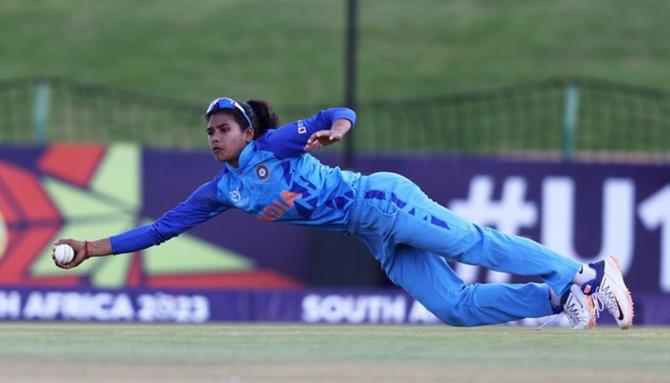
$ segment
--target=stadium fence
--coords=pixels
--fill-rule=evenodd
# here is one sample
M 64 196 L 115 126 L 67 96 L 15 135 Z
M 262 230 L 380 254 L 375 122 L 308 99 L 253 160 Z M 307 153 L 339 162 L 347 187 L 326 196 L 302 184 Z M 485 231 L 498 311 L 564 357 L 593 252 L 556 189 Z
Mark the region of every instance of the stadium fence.
M 496 89 L 432 97 L 370 102 L 363 102 L 356 106 L 359 119 L 354 138 L 356 153 L 449 153 L 456 154 L 558 157 L 568 159 L 593 155 L 612 155 L 642 158 L 670 158 L 670 92 L 587 78 L 555 78 Z M 151 147 L 202 148 L 206 139 L 196 132 L 203 126 L 203 105 L 195 105 L 168 98 L 106 87 L 88 85 L 57 78 L 28 78 L 0 82 L 0 143 L 43 144 L 56 141 L 95 142 L 130 141 Z M 284 122 L 307 117 L 326 105 L 277 105 L 277 110 Z

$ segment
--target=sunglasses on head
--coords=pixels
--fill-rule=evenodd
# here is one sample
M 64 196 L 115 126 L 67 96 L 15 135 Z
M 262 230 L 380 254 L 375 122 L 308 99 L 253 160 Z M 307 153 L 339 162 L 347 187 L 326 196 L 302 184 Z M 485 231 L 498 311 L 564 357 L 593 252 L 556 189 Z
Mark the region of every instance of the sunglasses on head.
M 233 99 L 225 97 L 221 97 L 214 100 L 210 103 L 208 107 L 205 116 L 206 121 L 211 114 L 215 113 L 222 110 L 236 110 L 240 112 L 253 129 L 253 125 L 250 118 L 241 104 Z

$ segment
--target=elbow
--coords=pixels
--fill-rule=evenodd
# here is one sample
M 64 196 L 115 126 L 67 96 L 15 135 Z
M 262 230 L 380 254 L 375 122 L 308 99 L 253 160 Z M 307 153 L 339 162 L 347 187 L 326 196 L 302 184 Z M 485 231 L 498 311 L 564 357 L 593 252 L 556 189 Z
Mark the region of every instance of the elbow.
M 357 115 L 355 111 L 351 109 L 348 109 L 349 113 L 350 111 L 351 118 L 349 119 L 352 125 L 352 128 L 356 123 Z
M 178 235 L 179 233 L 172 230 L 168 227 L 164 225 L 161 225 L 157 222 L 153 224 L 152 223 L 151 227 L 153 243 L 154 246 L 157 246 Z
M 351 122 L 352 128 L 356 123 L 357 115 L 355 111 L 351 109 L 346 107 L 341 107 L 343 108 L 338 108 L 338 113 L 336 113 L 336 119 L 345 119 Z
M 356 112 L 352 109 L 348 108 L 344 108 L 347 114 L 350 115 L 351 119 L 353 120 L 352 123 L 355 123 L 357 116 Z

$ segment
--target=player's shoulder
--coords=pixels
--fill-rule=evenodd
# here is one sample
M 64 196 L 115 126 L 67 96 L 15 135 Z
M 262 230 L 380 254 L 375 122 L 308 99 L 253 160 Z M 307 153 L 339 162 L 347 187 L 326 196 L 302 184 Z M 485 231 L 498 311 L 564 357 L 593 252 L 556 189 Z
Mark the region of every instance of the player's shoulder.
M 253 144 L 254 156 L 256 159 L 261 158 L 265 160 L 270 156 L 278 156 L 283 157 L 285 147 L 288 141 L 285 132 L 280 131 L 280 129 L 284 128 L 289 124 L 273 129 L 269 129 L 260 137 L 254 139 Z
M 262 160 L 266 160 L 268 157 L 272 157 L 274 155 L 275 147 L 273 139 L 274 139 L 275 129 L 271 129 L 267 131 L 261 136 L 257 138 L 252 141 L 252 157 L 254 161 Z
M 275 133 L 276 129 L 269 129 L 264 132 L 262 136 L 254 139 L 252 143 L 254 151 L 268 150 L 272 139 Z

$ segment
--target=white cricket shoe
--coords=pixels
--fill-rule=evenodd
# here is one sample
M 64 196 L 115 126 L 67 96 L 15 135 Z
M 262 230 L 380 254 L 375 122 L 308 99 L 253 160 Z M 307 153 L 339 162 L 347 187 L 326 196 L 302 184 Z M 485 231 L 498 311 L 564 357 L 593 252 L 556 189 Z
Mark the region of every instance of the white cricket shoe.
M 618 326 L 623 329 L 628 329 L 632 327 L 634 314 L 633 302 L 631 294 L 624 282 L 621 269 L 616 258 L 611 256 L 601 261 L 589 265 L 595 269 L 598 276 L 597 278 L 602 278 L 592 295 L 596 304 L 598 305 L 598 311 L 602 311 L 603 307 L 614 317 Z
M 579 286 L 573 284 L 563 303 L 563 312 L 568 319 L 573 329 L 591 329 L 595 327 L 596 323 L 596 309 L 592 297 L 584 294 Z

